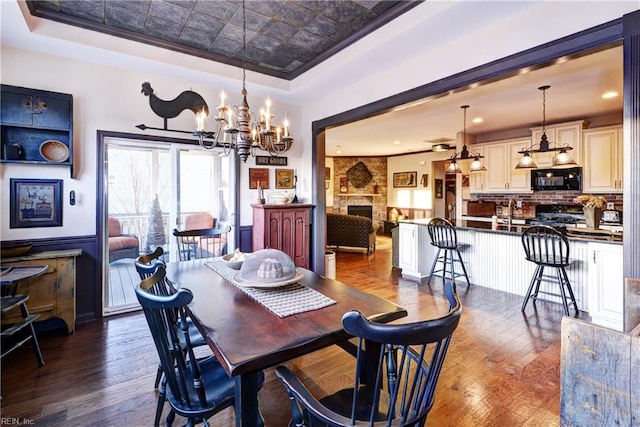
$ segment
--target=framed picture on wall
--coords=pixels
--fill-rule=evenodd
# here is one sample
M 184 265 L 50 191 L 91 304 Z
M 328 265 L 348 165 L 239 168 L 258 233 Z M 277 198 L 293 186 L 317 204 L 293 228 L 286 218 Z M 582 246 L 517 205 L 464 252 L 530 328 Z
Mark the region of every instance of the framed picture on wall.
M 331 178 L 330 174 L 331 170 L 331 168 L 329 167 L 325 167 L 325 180 L 330 180 Z
M 26 228 L 39 227 L 62 226 L 62 208 L 63 198 L 62 194 L 63 184 L 63 180 L 29 179 L 12 179 L 10 181 L 10 228 Z
M 393 188 L 413 187 L 417 187 L 417 171 L 411 172 L 401 172 L 393 174 Z
M 294 186 L 294 169 L 275 169 L 276 177 L 276 189 L 292 189 Z
M 438 198 L 442 198 L 443 196 L 443 180 L 441 179 L 435 179 L 434 182 L 435 197 Z
M 269 168 L 249 168 L 249 181 L 250 189 L 257 189 L 260 187 L 264 189 L 269 189 Z

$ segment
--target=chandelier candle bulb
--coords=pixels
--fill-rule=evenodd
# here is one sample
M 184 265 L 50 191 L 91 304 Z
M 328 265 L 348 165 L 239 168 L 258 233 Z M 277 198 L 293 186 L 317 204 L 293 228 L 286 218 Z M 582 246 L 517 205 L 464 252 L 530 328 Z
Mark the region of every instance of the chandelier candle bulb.
M 288 137 L 288 129 L 289 123 L 286 117 L 283 123 L 284 129 L 284 137 Z
M 196 126 L 196 130 L 199 132 L 203 132 L 205 129 L 204 122 L 207 116 L 204 110 L 200 111 L 202 112 L 196 113 L 196 121 L 197 125 Z

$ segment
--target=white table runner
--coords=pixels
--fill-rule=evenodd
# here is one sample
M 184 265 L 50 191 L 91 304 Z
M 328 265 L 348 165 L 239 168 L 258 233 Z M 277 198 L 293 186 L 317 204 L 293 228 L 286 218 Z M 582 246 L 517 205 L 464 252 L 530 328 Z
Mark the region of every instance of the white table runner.
M 250 297 L 276 315 L 281 318 L 296 314 L 319 309 L 335 304 L 336 301 L 322 294 L 299 283 L 292 284 L 272 289 L 259 289 L 238 285 L 233 279 L 234 275 L 239 271 L 230 268 L 220 261 L 211 261 L 204 263 Z

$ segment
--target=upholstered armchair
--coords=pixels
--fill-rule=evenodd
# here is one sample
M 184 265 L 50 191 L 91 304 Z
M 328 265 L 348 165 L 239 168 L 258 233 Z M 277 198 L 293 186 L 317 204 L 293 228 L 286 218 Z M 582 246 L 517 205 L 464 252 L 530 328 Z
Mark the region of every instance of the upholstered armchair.
M 127 258 L 136 259 L 139 255 L 139 240 L 137 236 L 132 234 L 123 234 L 121 225 L 119 220 L 110 216 L 108 219 L 108 238 L 109 260 L 109 264 L 117 260 Z

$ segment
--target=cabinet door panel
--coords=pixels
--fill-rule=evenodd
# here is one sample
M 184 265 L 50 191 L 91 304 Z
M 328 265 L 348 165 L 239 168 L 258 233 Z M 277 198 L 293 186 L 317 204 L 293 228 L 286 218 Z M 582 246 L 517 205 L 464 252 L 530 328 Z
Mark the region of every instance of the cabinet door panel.
M 485 172 L 485 186 L 487 191 L 497 191 L 501 192 L 505 191 L 508 180 L 507 177 L 507 169 L 508 161 L 505 144 L 498 144 L 485 147 L 485 156 L 487 171 Z
M 585 133 L 584 138 L 584 148 L 585 166 L 583 170 L 584 176 L 584 191 L 599 192 L 607 192 L 617 189 L 618 169 L 618 158 L 617 133 L 616 128 L 604 131 L 592 132 Z
M 37 97 L 33 110 L 33 125 L 38 127 L 60 129 L 70 129 L 70 119 L 71 115 L 70 108 L 70 103 L 67 101 L 53 98 Z
M 32 126 L 32 97 L 28 95 L 9 92 L 2 92 L 1 109 L 1 115 L 0 122 L 4 125 L 21 125 Z
M 508 167 L 509 181 L 509 190 L 531 191 L 530 178 L 530 171 L 527 169 L 515 169 L 515 167 L 523 155 L 518 152 L 526 148 L 526 144 L 530 141 L 527 140 L 509 143 L 508 148 L 510 156 L 510 161 L 507 166 Z

